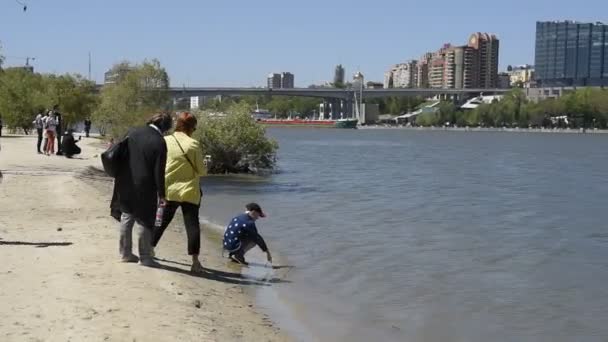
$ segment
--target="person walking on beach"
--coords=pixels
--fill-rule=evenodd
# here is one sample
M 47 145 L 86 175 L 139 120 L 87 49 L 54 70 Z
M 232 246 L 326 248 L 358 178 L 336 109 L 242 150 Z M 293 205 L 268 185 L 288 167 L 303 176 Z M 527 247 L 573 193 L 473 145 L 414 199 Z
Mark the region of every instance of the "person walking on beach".
M 262 236 L 258 233 L 255 221 L 266 216 L 259 205 L 256 203 L 250 203 L 246 205 L 246 212 L 233 218 L 226 228 L 223 238 L 223 249 L 229 251 L 229 257 L 233 262 L 248 266 L 244 256 L 247 252 L 257 245 L 266 253 L 268 261 L 272 263 L 272 256 Z
M 45 131 L 47 138 L 46 145 L 44 149 L 45 154 L 48 156 L 55 153 L 55 137 L 57 133 L 58 122 L 56 117 L 54 111 L 50 111 L 48 116 L 45 121 Z
M 200 177 L 205 176 L 207 172 L 199 142 L 191 137 L 197 126 L 197 119 L 189 113 L 183 113 L 178 116 L 174 134 L 164 137 L 167 145 L 167 162 L 165 172 L 165 186 L 166 202 L 162 224 L 154 228 L 152 240 L 152 246 L 156 247 L 165 230 L 172 220 L 178 207 L 181 207 L 188 243 L 187 251 L 192 258 L 192 272 L 202 272 L 203 268 L 199 260 L 200 246 L 200 230 L 199 213 L 202 195 L 200 185 Z
M 88 138 L 90 133 L 91 125 L 92 124 L 90 119 L 88 117 L 84 122 L 84 126 L 86 137 Z
M 43 114 L 43 110 L 40 110 L 38 114 L 36 116 L 34 121 L 33 122 L 35 128 L 37 132 L 37 152 L 38 154 L 42 154 L 41 148 L 42 144 L 43 136 L 43 120 L 45 116 Z
M 141 265 L 152 267 L 160 266 L 153 258 L 151 240 L 157 207 L 166 203 L 165 196 L 165 172 L 167 153 L 167 147 L 162 135 L 171 129 L 172 119 L 170 115 L 163 113 L 152 116 L 147 122 L 147 126 L 131 129 L 125 138 L 126 154 L 115 177 L 114 191 L 111 206 L 112 216 L 120 220 L 120 232 L 119 249 L 122 262 L 135 262 L 139 261 Z M 139 258 L 132 253 L 132 233 L 135 223 L 137 223 L 139 234 L 138 242 L 139 252 Z
M 3 126 L 2 118 L 0 116 L 0 137 L 2 136 L 2 132 Z

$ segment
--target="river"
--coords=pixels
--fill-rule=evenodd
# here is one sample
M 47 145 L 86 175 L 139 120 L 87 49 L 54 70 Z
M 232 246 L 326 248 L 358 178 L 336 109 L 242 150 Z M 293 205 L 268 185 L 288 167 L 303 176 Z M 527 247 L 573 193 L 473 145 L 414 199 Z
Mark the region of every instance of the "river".
M 270 309 L 272 317 L 300 340 L 352 341 L 605 341 L 608 336 L 608 235 L 606 203 L 608 196 L 608 135 L 590 135 L 382 130 L 349 130 L 290 128 L 270 128 L 267 133 L 279 142 L 279 173 L 266 177 L 213 177 L 204 180 L 205 197 L 202 215 L 222 226 L 250 200 L 260 203 L 269 216 L 257 224 L 273 251 L 295 268 L 283 273 L 291 282 L 273 285 L 274 295 L 289 309 Z

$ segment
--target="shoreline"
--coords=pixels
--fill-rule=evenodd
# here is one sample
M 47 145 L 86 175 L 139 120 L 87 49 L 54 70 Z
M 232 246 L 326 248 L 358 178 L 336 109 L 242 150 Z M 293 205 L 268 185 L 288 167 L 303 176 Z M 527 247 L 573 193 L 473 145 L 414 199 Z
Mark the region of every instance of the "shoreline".
M 286 290 L 273 287 L 258 287 L 246 289 L 246 293 L 254 300 L 262 312 L 266 314 L 291 337 L 296 340 L 314 341 L 319 340 L 303 323 L 297 314 L 297 306 L 286 299 L 282 291 Z M 274 283 L 290 283 L 289 275 L 295 266 L 290 266 L 289 260 L 277 249 L 273 250 L 273 264 L 271 265 L 266 261 L 265 254 L 255 247 L 253 250 L 249 252 L 248 257 L 251 267 L 244 268 L 240 268 L 242 276 L 254 279 L 266 279 Z M 214 246 L 219 246 L 223 235 L 224 226 L 213 221 L 201 213 L 201 225 L 205 230 L 204 239 L 213 243 Z M 222 253 L 218 247 L 217 253 Z
M 101 173 L 98 155 L 102 150 L 98 139 L 82 139 L 83 155 L 81 159 L 68 159 L 64 157 L 37 155 L 35 151 L 35 136 L 2 136 L 1 140 L 0 167 L 4 175 L 0 187 L 0 258 L 4 261 L 0 267 L 0 300 L 4 304 L 0 309 L 0 335 L 3 341 L 38 340 L 68 341 L 89 340 L 132 340 L 161 341 L 177 339 L 187 341 L 221 341 L 244 340 L 288 341 L 292 340 L 257 309 L 248 289 L 267 287 L 273 283 L 242 276 L 239 268 L 228 264 L 218 255 L 217 249 L 203 232 L 201 259 L 206 271 L 201 277 L 190 274 L 180 214 L 168 229 L 157 249 L 158 260 L 165 267 L 156 269 L 118 262 L 118 240 L 117 223 L 108 215 L 112 181 Z
M 557 134 L 608 134 L 608 129 L 587 129 L 584 133 L 582 129 L 543 129 L 521 128 L 495 128 L 473 127 L 415 127 L 393 126 L 386 126 L 376 125 L 374 126 L 358 126 L 358 129 L 367 130 L 379 129 L 394 130 L 423 131 L 443 131 L 466 132 L 494 132 L 498 133 L 502 132 L 509 133 L 534 133 Z

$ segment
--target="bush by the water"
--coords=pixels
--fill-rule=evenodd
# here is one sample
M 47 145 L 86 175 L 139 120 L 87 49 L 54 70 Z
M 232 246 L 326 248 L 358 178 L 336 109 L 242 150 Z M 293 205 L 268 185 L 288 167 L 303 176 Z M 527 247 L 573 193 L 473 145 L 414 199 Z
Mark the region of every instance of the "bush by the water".
M 200 141 L 203 153 L 211 156 L 211 161 L 209 165 L 209 173 L 219 174 L 226 173 L 255 173 L 272 170 L 276 165 L 276 152 L 278 148 L 277 142 L 267 137 L 264 127 L 258 124 L 251 118 L 251 107 L 247 103 L 234 104 L 227 109 L 225 116 L 207 112 L 198 113 L 199 123 L 194 138 Z
M 254 122 L 250 115 L 251 105 L 243 102 L 230 105 L 225 110 L 227 115 L 217 116 L 204 112 L 198 113 L 199 123 L 195 138 L 201 142 L 203 154 L 210 155 L 209 173 L 248 173 L 274 169 L 278 144 L 266 137 L 264 128 Z M 169 79 L 165 70 L 156 59 L 141 64 L 121 63 L 114 66 L 111 73 L 115 75 L 115 82 L 104 86 L 100 94 L 99 105 L 94 113 L 93 120 L 96 125 L 113 137 L 122 137 L 130 127 L 141 125 L 153 113 L 170 107 L 170 100 L 168 91 Z

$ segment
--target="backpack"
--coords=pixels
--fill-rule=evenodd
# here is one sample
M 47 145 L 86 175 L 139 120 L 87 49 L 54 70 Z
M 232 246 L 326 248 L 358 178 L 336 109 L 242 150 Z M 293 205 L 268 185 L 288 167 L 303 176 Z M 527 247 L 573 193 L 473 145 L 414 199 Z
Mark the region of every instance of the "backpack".
M 104 152 L 101 155 L 101 159 L 105 173 L 111 177 L 116 178 L 120 169 L 121 165 L 123 165 L 128 155 L 128 147 L 127 142 L 128 136 L 110 147 Z

